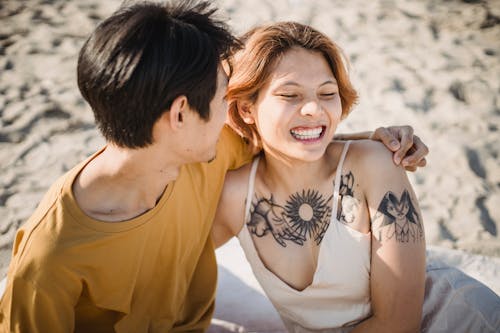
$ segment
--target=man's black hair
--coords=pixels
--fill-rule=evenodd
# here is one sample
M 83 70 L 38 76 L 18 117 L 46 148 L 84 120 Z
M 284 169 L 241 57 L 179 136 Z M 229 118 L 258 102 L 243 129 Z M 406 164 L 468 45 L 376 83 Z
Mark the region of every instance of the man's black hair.
M 170 108 L 174 99 L 182 95 L 186 96 L 190 106 L 198 112 L 201 118 L 207 120 L 210 116 L 209 104 L 216 92 L 218 67 L 221 59 L 226 57 L 236 41 L 224 23 L 213 17 L 216 11 L 208 1 L 179 1 L 168 3 L 142 2 L 123 7 L 101 23 L 97 27 L 84 44 L 79 55 L 77 72 L 79 89 L 93 110 L 96 122 L 101 132 L 107 140 L 123 147 L 136 148 L 144 147 L 152 143 L 152 127 L 162 114 Z

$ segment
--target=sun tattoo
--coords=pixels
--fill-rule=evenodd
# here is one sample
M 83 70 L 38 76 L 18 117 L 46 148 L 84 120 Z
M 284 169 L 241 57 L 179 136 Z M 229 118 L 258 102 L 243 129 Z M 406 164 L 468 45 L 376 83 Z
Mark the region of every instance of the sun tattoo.
M 399 201 L 395 194 L 390 191 L 385 194 L 378 208 L 378 211 L 374 218 L 374 221 L 380 218 L 382 218 L 379 230 L 379 240 L 382 240 L 382 228 L 386 230 L 386 237 L 388 240 L 394 238 L 400 242 L 419 241 L 423 239 L 423 231 L 421 222 L 418 214 L 412 201 L 408 191 L 404 190 Z
M 331 203 L 332 197 L 325 199 L 317 190 L 303 190 L 290 195 L 284 206 L 276 203 L 273 197 L 267 198 L 256 196 L 251 208 L 250 215 L 250 220 L 246 224 L 250 233 L 258 237 L 263 237 L 270 233 L 281 246 L 286 247 L 287 245 L 286 241 L 290 241 L 298 245 L 303 245 L 307 239 L 313 239 L 318 246 L 320 244 L 330 222 L 331 212 Z
M 330 208 L 329 203 L 330 200 L 325 200 L 318 191 L 312 190 L 303 190 L 301 194 L 297 193 L 291 195 L 285 206 L 285 214 L 290 222 L 291 227 L 299 233 L 303 238 L 313 238 L 318 245 L 320 243 L 329 224 L 330 220 L 329 218 L 325 219 L 325 215 L 331 216 L 327 213 Z

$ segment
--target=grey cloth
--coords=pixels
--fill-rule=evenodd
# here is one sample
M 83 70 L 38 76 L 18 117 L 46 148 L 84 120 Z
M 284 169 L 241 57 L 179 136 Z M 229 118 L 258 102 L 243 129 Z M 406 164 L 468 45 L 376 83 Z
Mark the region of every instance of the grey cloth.
M 488 287 L 457 269 L 446 265 L 438 261 L 430 261 L 427 266 L 427 274 L 421 331 L 428 333 L 446 332 L 461 333 L 500 333 L 500 297 Z
M 485 285 L 455 268 L 449 266 L 437 260 L 430 260 L 427 264 L 427 272 L 425 288 L 425 296 L 421 326 L 421 333 L 500 333 L 500 297 Z M 305 330 L 295 332 L 334 333 L 348 333 L 355 327 L 343 327 L 317 331 Z

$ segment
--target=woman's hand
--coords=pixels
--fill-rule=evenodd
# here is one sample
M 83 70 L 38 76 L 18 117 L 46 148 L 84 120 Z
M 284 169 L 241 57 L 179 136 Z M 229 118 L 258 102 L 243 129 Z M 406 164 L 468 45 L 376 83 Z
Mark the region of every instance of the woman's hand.
M 389 149 L 394 152 L 393 156 L 393 160 L 396 165 L 400 164 L 408 171 L 415 171 L 419 167 L 424 167 L 426 164 L 425 156 L 429 153 L 429 149 L 418 136 L 414 135 L 414 129 L 410 126 L 391 126 L 387 127 L 378 127 L 368 138 L 372 140 L 381 141 Z

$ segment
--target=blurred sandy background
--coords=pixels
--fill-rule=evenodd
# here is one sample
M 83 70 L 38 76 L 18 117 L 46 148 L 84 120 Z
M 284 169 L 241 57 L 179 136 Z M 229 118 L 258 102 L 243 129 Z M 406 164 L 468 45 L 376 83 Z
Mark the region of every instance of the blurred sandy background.
M 481 1 L 437 0 L 352 0 L 348 1 L 264 0 L 221 0 L 217 2 L 236 33 L 240 33 L 258 23 L 280 20 L 294 20 L 314 26 L 334 39 L 350 58 L 352 78 L 360 93 L 360 103 L 341 127 L 341 131 L 362 131 L 384 125 L 410 124 L 431 149 L 427 168 L 410 175 L 423 211 L 428 244 L 497 258 L 481 257 L 474 269 L 496 264 L 492 277 L 500 277 L 500 156 L 500 0 Z M 76 82 L 76 61 L 80 46 L 98 22 L 117 9 L 121 1 L 75 0 L 0 0 L 0 279 L 5 274 L 16 229 L 28 218 L 51 183 L 60 175 L 101 146 L 104 142 L 94 127 L 92 113 L 79 94 Z

